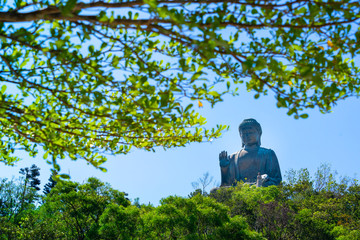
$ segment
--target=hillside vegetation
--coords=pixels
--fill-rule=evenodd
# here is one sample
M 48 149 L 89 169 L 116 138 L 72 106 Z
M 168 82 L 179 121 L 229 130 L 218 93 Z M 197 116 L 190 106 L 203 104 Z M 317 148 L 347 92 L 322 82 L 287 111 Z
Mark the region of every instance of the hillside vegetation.
M 357 181 L 342 177 L 339 181 L 327 165 L 322 165 L 313 178 L 306 169 L 288 171 L 283 185 L 258 188 L 240 182 L 236 187 L 224 188 L 212 194 L 199 194 L 191 193 L 188 197 L 170 196 L 161 200 L 159 206 L 140 204 L 138 200 L 131 203 L 124 193 L 117 190 L 95 178 L 90 178 L 83 184 L 70 181 L 51 181 L 44 191 L 44 195 L 39 195 L 36 181 L 37 175 L 31 173 L 39 169 L 34 167 L 22 172 L 23 176 L 16 180 L 2 179 L 0 183 L 0 239 L 330 239 L 360 239 L 360 186 Z

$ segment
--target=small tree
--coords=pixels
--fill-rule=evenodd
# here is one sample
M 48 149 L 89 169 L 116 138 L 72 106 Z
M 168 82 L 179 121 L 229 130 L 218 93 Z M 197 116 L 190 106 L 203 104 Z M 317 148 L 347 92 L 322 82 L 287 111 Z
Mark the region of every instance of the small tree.
M 49 194 L 52 188 L 56 186 L 57 182 L 55 179 L 54 179 L 57 174 L 57 172 L 56 171 L 52 171 L 52 173 L 48 180 L 48 184 L 47 182 L 44 186 L 43 192 L 45 195 Z
M 205 172 L 202 177 L 198 178 L 198 180 L 191 183 L 192 187 L 194 188 L 195 192 L 191 193 L 190 196 L 197 195 L 195 194 L 200 193 L 206 196 L 208 193 L 206 190 L 206 189 L 213 181 L 213 176 L 211 176 L 210 177 L 209 172 Z
M 25 187 L 27 187 L 28 182 L 29 184 L 29 186 L 32 187 L 38 191 L 40 190 L 40 186 L 39 188 L 40 183 L 41 183 L 39 178 L 38 178 L 40 175 L 40 168 L 33 164 L 30 168 L 26 167 L 27 168 L 21 168 L 19 172 L 20 174 L 25 176 Z

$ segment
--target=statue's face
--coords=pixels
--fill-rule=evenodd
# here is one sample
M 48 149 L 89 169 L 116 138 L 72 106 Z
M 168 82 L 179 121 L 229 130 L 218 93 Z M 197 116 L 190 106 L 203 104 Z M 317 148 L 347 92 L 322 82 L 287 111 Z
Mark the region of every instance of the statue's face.
M 260 134 L 259 133 L 254 126 L 248 125 L 250 126 L 243 127 L 240 133 L 240 136 L 245 146 L 249 146 L 254 145 L 259 143 Z

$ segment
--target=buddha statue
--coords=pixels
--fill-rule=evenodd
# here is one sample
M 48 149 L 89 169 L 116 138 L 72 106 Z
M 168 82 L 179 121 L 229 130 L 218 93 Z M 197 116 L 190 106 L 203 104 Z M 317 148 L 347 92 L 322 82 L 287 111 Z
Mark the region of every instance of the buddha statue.
M 232 186 L 238 181 L 242 181 L 246 183 L 255 184 L 258 186 L 264 186 L 277 185 L 281 182 L 282 178 L 278 160 L 273 150 L 260 147 L 262 130 L 260 124 L 254 119 L 245 119 L 239 126 L 239 131 L 242 142 L 242 149 L 239 151 L 228 156 L 227 152 L 223 151 L 219 154 L 219 158 L 221 171 L 221 186 Z

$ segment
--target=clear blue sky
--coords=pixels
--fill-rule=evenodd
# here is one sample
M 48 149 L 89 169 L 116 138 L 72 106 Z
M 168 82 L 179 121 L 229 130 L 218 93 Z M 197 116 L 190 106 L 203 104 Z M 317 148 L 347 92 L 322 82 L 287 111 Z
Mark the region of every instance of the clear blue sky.
M 198 143 L 190 144 L 186 147 L 164 151 L 159 147 L 155 153 L 133 149 L 129 155 L 110 156 L 108 161 L 104 166 L 109 170 L 106 174 L 80 161 L 74 162 L 66 160 L 61 163 L 62 171 L 71 174 L 72 180 L 82 182 L 89 177 L 94 176 L 111 184 L 113 188 L 127 192 L 131 199 L 139 197 L 141 203 L 150 203 L 157 205 L 160 199 L 172 195 L 186 196 L 193 190 L 191 183 L 208 171 L 216 181 L 220 182 L 220 173 L 218 161 L 219 151 L 226 150 L 230 153 L 238 151 L 241 147 L 241 142 L 237 129 L 240 122 L 245 118 L 256 118 L 263 128 L 262 146 L 273 149 L 277 155 L 283 175 L 290 169 L 308 168 L 312 174 L 323 163 L 328 163 L 341 175 L 353 176 L 359 174 L 360 160 L 360 143 L 359 139 L 360 131 L 360 99 L 352 98 L 342 101 L 334 108 L 332 113 L 322 114 L 315 109 L 308 112 L 310 117 L 304 120 L 296 120 L 286 115 L 286 110 L 276 108 L 275 99 L 271 96 L 262 97 L 256 101 L 253 97 L 254 93 L 243 91 L 239 97 L 226 97 L 225 101 L 217 105 L 212 109 L 206 105 L 199 111 L 208 119 L 208 126 L 214 126 L 218 124 L 225 124 L 230 126 L 229 131 L 225 132 L 222 137 L 210 143 Z M 50 173 L 50 166 L 46 164 L 40 155 L 35 158 L 31 158 L 24 154 L 21 161 L 14 167 L 1 165 L 0 172 L 2 178 L 7 177 L 18 176 L 19 168 L 35 164 L 41 168 L 41 178 L 42 184 L 46 183 Z

